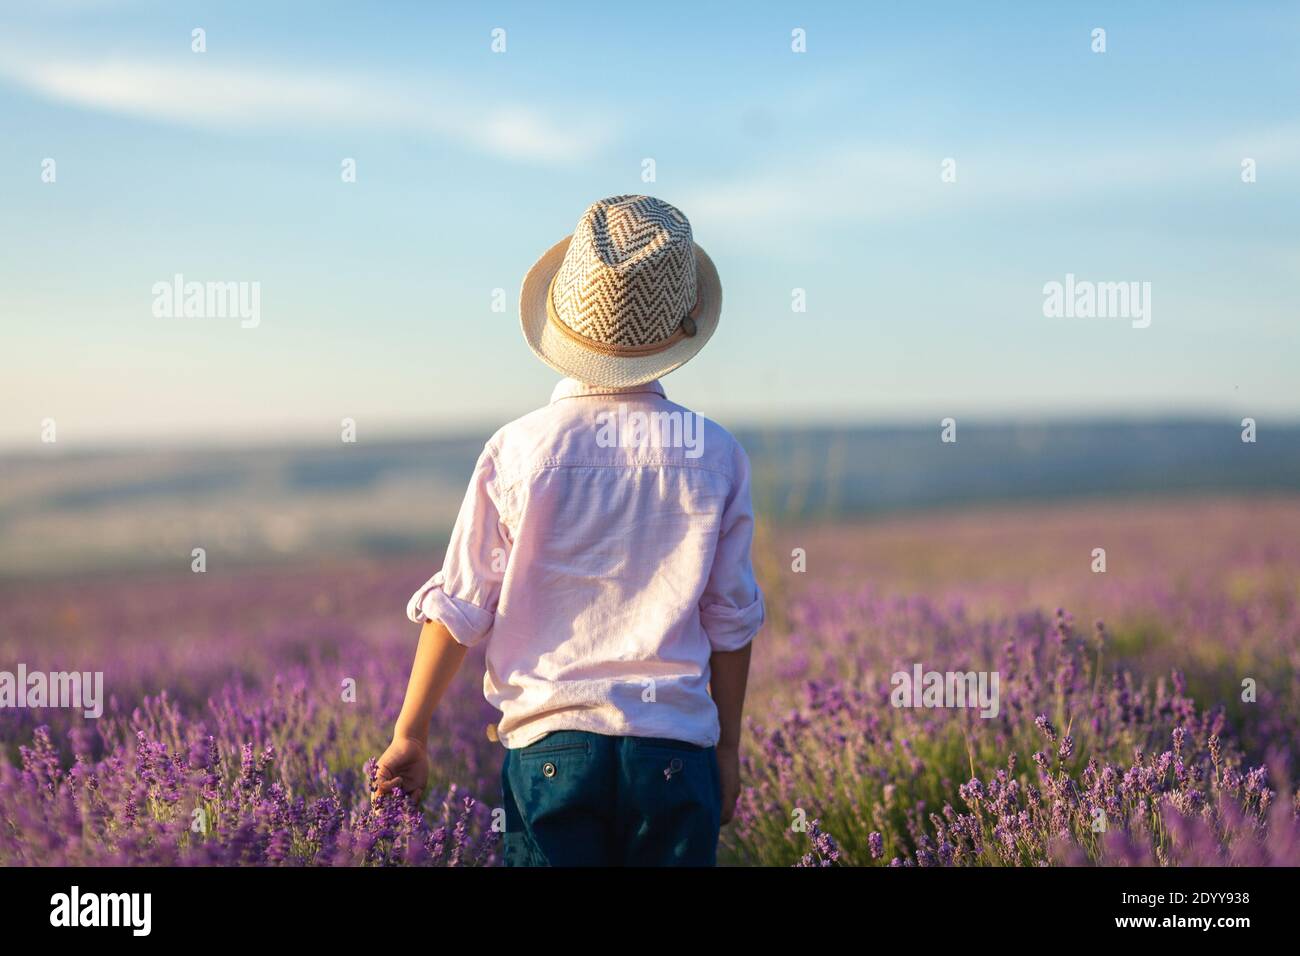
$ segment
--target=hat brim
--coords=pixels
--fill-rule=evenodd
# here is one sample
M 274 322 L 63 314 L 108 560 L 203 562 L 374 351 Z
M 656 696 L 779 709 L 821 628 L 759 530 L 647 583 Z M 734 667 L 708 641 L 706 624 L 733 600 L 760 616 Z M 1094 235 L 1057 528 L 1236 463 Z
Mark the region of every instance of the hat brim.
M 547 309 L 547 298 L 551 281 L 558 271 L 572 236 L 561 240 L 543 254 L 525 276 L 520 295 L 520 320 L 525 339 L 538 358 L 557 371 L 588 384 L 611 387 L 629 387 L 649 382 L 677 369 L 700 351 L 715 331 L 720 320 L 722 293 L 718 274 L 710 258 L 699 245 L 695 245 L 697 281 L 696 335 L 682 339 L 660 353 L 636 356 L 616 356 L 590 350 L 550 324 Z

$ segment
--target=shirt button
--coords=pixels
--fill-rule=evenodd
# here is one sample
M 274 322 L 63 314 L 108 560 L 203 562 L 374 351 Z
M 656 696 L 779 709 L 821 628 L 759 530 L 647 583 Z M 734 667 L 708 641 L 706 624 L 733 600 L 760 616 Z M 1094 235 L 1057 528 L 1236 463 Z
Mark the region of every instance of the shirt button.
M 682 762 L 679 758 L 673 757 L 670 762 L 670 768 L 672 772 L 679 772 L 682 768 Z
M 544 763 L 542 769 L 543 775 L 548 778 L 552 778 L 556 775 L 557 769 L 553 762 L 549 762 Z

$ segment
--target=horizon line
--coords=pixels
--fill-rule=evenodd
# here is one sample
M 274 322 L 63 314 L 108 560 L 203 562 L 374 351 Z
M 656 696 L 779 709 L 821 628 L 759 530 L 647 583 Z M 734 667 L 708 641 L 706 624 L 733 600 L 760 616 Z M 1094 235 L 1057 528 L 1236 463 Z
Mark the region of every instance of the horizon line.
M 1022 415 L 987 413 L 935 418 L 914 415 L 889 418 L 841 419 L 826 417 L 764 421 L 740 420 L 726 426 L 732 432 L 744 434 L 782 432 L 913 431 L 940 427 L 942 418 L 951 417 L 961 424 L 985 429 L 1118 426 L 1145 427 L 1157 426 L 1220 425 L 1230 429 L 1242 428 L 1240 412 L 1195 411 L 1126 413 L 1116 411 L 1055 413 Z M 249 450 L 302 450 L 334 447 L 339 441 L 303 435 L 300 429 L 292 433 L 264 432 L 240 436 L 216 434 L 200 437 L 189 436 L 145 435 L 119 439 L 93 439 L 82 443 L 54 442 L 55 448 L 36 440 L 20 442 L 0 438 L 0 457 L 34 459 L 40 456 L 94 455 Z M 502 426 L 486 422 L 482 426 L 460 425 L 448 429 L 381 426 L 369 432 L 373 436 L 351 444 L 405 445 L 429 442 L 483 441 Z M 1300 411 L 1266 420 L 1266 430 L 1300 430 Z M 1251 416 L 1259 426 L 1260 415 Z

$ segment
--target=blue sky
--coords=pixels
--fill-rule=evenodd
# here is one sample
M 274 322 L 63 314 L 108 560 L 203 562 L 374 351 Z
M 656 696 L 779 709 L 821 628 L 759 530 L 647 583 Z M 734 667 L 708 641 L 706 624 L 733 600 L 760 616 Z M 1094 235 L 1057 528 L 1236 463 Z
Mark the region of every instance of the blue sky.
M 544 402 L 556 376 L 532 357 L 518 331 L 516 296 L 526 268 L 599 196 L 651 192 L 683 208 L 722 273 L 723 325 L 704 353 L 665 382 L 670 395 L 725 423 L 1190 414 L 1295 420 L 1300 414 L 1296 289 L 1300 281 L 1300 58 L 1295 55 L 1300 6 L 1280 4 L 679 4 L 204 4 L 55 0 L 0 11 L 0 444 L 35 445 L 43 418 L 57 421 L 60 445 L 161 439 L 337 441 L 341 417 L 355 418 L 360 435 L 488 428 Z M 1043 316 L 1043 283 L 1079 279 L 1151 282 L 1152 324 Z M 180 273 L 188 280 L 260 282 L 261 324 L 248 330 L 235 318 L 155 318 L 151 287 Z M 807 30 L 807 53 L 790 51 L 793 28 Z M 207 53 L 191 52 L 193 28 L 206 30 Z M 792 289 L 806 289 L 807 312 L 791 311 Z M 343 159 L 357 160 L 357 182 L 341 181 Z M 1106 53 L 1091 51 L 1093 28 L 1106 29 Z M 506 30 L 506 53 L 491 52 L 493 28 Z M 1245 157 L 1256 160 L 1257 182 L 1240 181 Z M 944 159 L 956 160 L 957 182 L 940 181 Z M 56 160 L 56 182 L 41 182 L 44 159 Z M 656 182 L 642 182 L 643 159 L 655 160 Z M 504 289 L 506 312 L 492 311 L 493 290 Z

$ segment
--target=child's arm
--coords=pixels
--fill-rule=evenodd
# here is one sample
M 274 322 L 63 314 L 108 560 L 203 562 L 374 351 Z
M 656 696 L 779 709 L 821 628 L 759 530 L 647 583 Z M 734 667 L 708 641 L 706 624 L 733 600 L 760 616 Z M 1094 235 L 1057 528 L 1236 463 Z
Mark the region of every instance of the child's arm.
M 721 734 L 717 748 L 722 800 L 721 823 L 728 823 L 732 819 L 739 794 L 739 748 L 742 718 L 751 655 L 752 643 L 747 643 L 742 648 L 729 652 L 714 651 L 710 658 L 710 691 L 717 707 Z
M 377 793 L 386 793 L 396 787 L 419 797 L 425 788 L 429 770 L 427 743 L 430 722 L 433 712 L 463 662 L 467 648 L 455 640 L 445 626 L 437 620 L 427 620 L 423 626 L 403 705 L 396 724 L 392 742 L 378 762 Z

